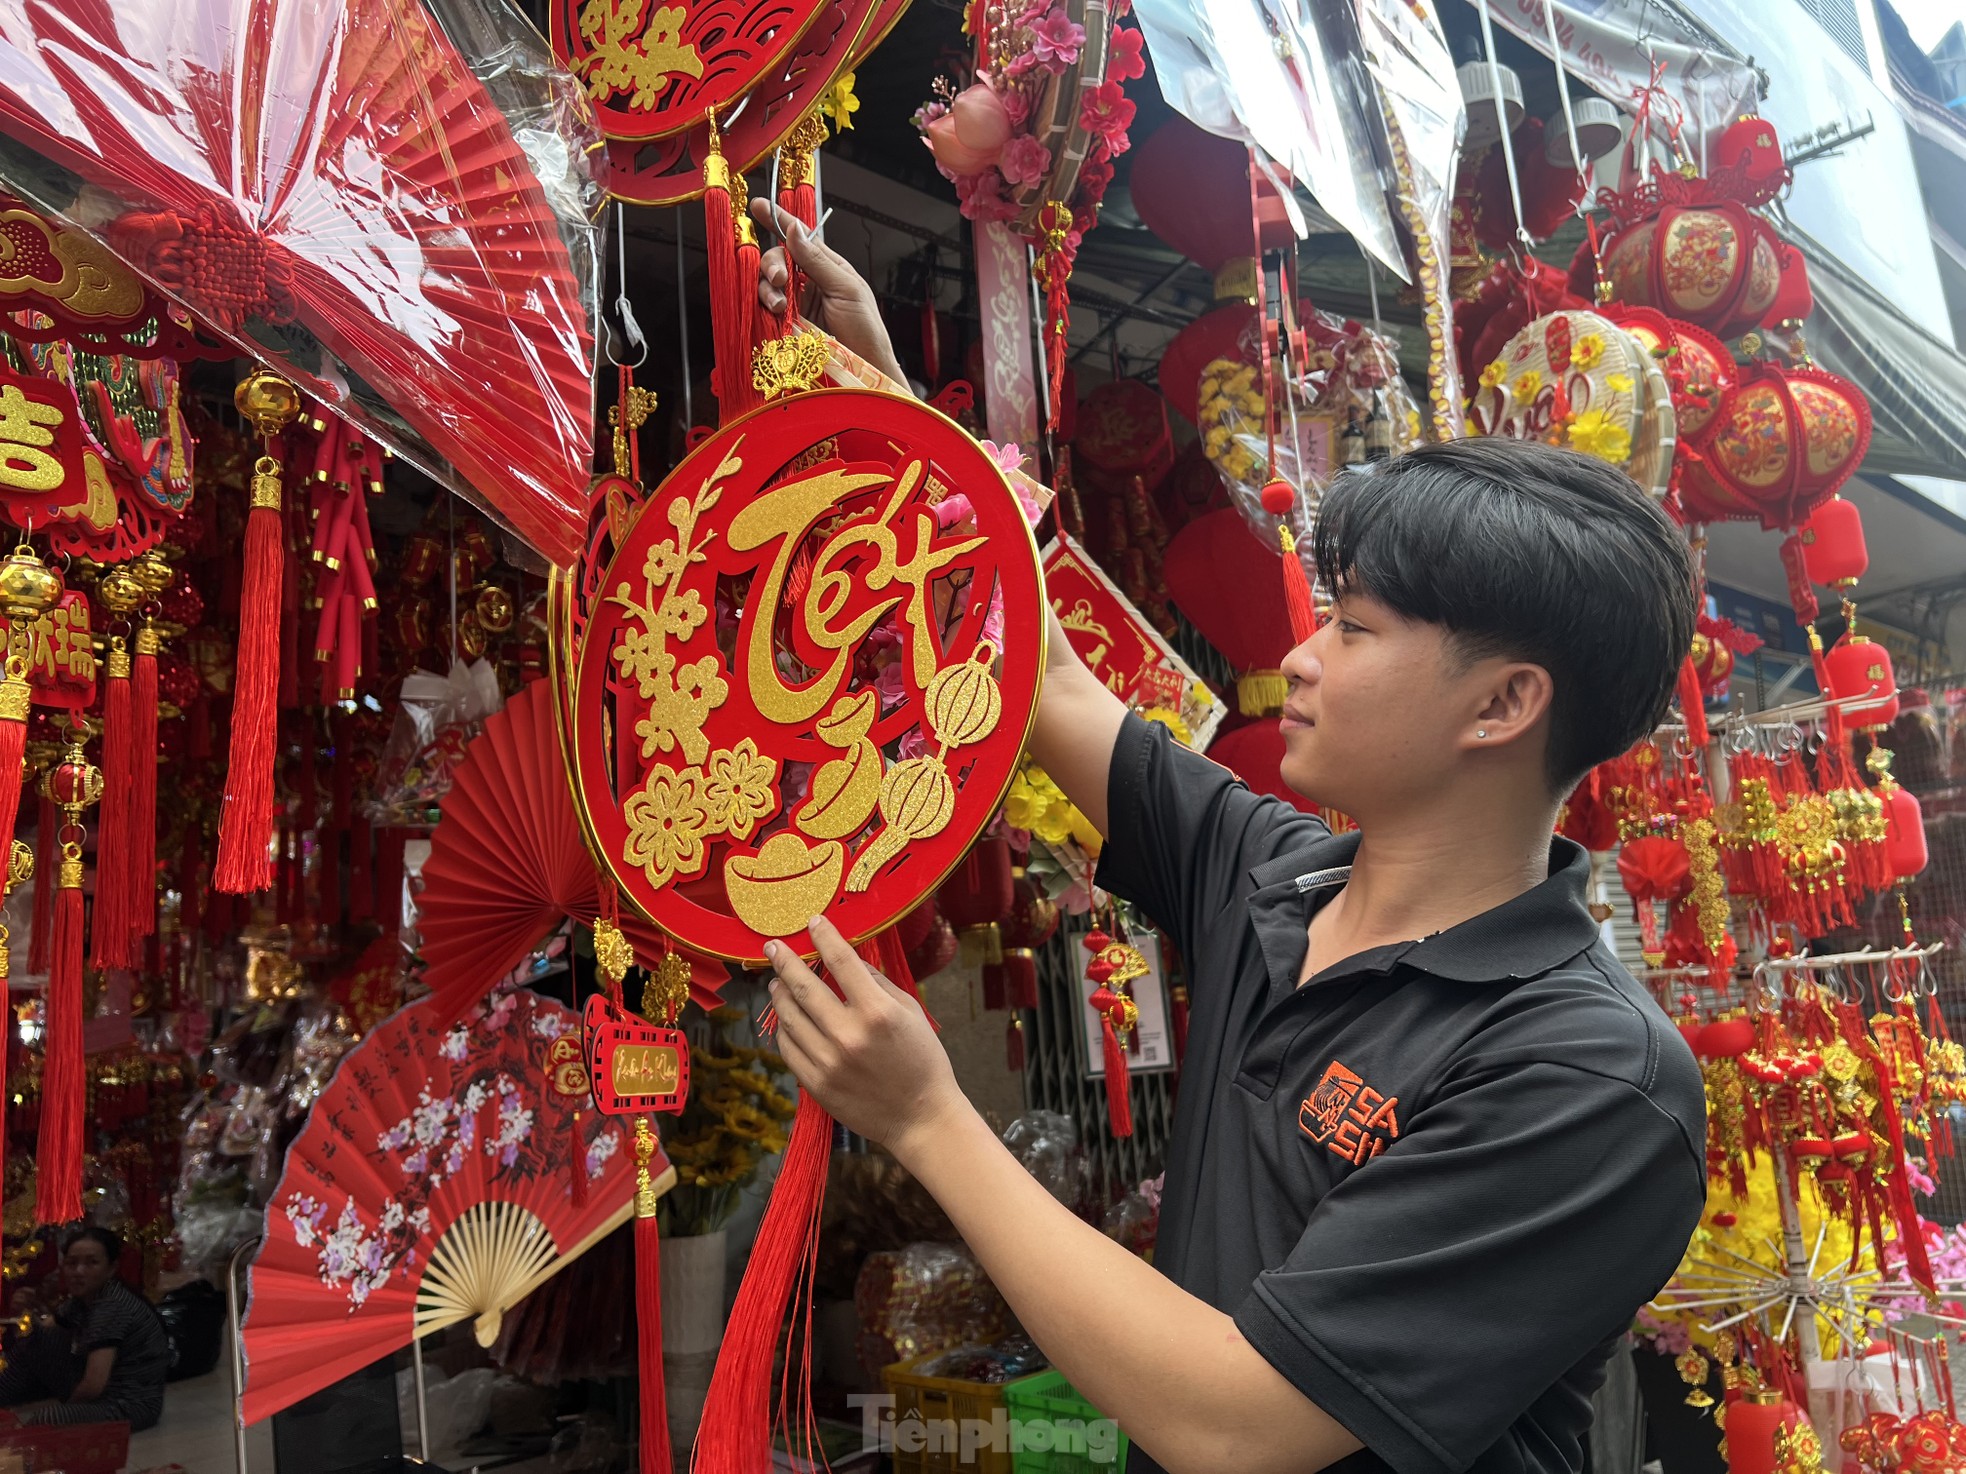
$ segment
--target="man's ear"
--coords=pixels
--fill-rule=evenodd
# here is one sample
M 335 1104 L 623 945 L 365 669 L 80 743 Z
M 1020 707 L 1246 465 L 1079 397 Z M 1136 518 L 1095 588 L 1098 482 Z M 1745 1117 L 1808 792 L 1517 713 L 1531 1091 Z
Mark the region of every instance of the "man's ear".
M 1498 662 L 1486 673 L 1477 708 L 1462 737 L 1464 747 L 1495 749 L 1520 740 L 1542 723 L 1553 701 L 1554 683 L 1548 671 L 1538 664 L 1520 661 Z

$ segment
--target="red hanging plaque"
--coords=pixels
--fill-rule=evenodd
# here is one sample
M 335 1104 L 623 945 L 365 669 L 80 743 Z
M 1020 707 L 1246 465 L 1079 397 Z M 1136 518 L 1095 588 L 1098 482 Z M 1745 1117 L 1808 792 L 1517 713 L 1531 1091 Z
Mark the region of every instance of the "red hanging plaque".
M 585 83 L 607 137 L 653 140 L 678 133 L 728 108 L 787 59 L 816 18 L 829 7 L 820 0 L 640 0 L 552 0 L 550 34 L 555 54 Z
M 1179 718 L 1184 741 L 1197 750 L 1205 749 L 1227 712 L 1223 704 L 1075 540 L 1063 536 L 1047 546 L 1043 558 L 1047 596 L 1073 649 L 1105 686 L 1133 708 Z
M 597 1111 L 609 1116 L 682 1111 L 686 1103 L 690 1077 L 690 1060 L 686 1037 L 680 1030 L 658 1026 L 635 1017 L 596 992 L 584 1007 L 583 1034 L 585 1057 L 584 1088 L 591 1091 Z
M 693 451 L 662 484 L 612 559 L 574 660 L 571 757 L 595 847 L 635 905 L 690 950 L 756 964 L 769 937 L 806 949 L 806 921 L 823 912 L 854 942 L 880 931 L 935 889 L 998 809 L 1028 733 L 1044 659 L 1041 571 L 1020 503 L 988 453 L 949 419 L 911 398 L 840 388 L 777 401 L 724 427 Z

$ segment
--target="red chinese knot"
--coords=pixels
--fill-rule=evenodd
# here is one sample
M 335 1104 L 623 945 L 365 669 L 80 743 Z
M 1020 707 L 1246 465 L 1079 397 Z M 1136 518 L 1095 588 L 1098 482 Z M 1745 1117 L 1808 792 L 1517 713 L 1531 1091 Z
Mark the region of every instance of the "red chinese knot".
M 610 562 L 575 655 L 571 758 L 595 845 L 634 904 L 689 949 L 752 963 L 772 936 L 807 950 L 806 920 L 823 912 L 853 941 L 872 935 L 918 904 L 954 867 L 1001 803 L 1029 728 L 1043 662 L 1042 580 L 1019 500 L 987 453 L 952 422 L 916 401 L 868 391 L 830 389 L 775 402 L 726 426 L 695 449 L 657 490 Z

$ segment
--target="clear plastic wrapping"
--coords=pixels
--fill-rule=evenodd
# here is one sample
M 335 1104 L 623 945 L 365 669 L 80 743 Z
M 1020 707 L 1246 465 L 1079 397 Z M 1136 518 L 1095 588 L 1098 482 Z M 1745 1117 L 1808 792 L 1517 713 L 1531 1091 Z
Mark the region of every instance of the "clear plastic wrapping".
M 276 5 L 223 0 L 20 0 L 0 29 L 0 179 L 37 206 L 91 233 L 234 344 L 491 512 L 548 556 L 567 562 L 581 541 L 591 450 L 600 138 L 584 96 L 522 15 L 502 0 L 324 0 Z

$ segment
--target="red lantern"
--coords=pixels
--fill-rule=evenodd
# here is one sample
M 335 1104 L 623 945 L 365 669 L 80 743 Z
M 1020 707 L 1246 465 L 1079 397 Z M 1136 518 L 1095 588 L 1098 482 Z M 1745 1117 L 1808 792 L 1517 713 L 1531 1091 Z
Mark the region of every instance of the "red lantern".
M 1293 643 L 1278 546 L 1260 542 L 1236 509 L 1224 508 L 1193 520 L 1171 539 L 1164 553 L 1162 573 L 1168 597 L 1237 671 L 1237 701 L 1244 715 L 1274 714 L 1281 709 L 1286 687 L 1279 668 Z
M 1701 1029 L 1694 1047 L 1696 1053 L 1705 1058 L 1732 1058 L 1746 1053 L 1756 1043 L 1753 1023 L 1744 1016 L 1711 1021 Z
M 1767 225 L 1736 203 L 1722 202 L 1697 207 L 1669 206 L 1617 235 L 1605 250 L 1604 269 L 1616 299 L 1633 305 L 1650 306 L 1731 339 L 1763 323 L 1776 300 L 1781 282 L 1779 242 Z
M 1846 705 L 1844 713 L 1848 725 L 1858 730 L 1888 725 L 1898 715 L 1899 703 L 1891 658 L 1886 648 L 1860 635 L 1847 636 L 1827 652 L 1824 662 L 1828 677 L 1829 695 Z
M 1792 244 L 1783 241 L 1778 248 L 1780 263 L 1780 281 L 1775 298 L 1764 320 L 1771 324 L 1798 325 L 1812 313 L 1814 304 L 1806 262 L 1801 250 Z
M 1894 881 L 1908 880 L 1924 870 L 1930 859 L 1919 800 L 1906 788 L 1893 783 L 1879 793 L 1884 805 L 1884 819 L 1886 826 L 1886 856 Z
M 938 908 L 957 932 L 964 962 L 972 965 L 997 961 L 1001 947 L 999 924 L 1009 915 L 1014 901 L 1012 856 L 1007 836 L 987 834 L 976 842 L 937 891 Z
M 1141 221 L 1160 239 L 1213 274 L 1216 307 L 1184 327 L 1163 353 L 1157 382 L 1168 403 L 1192 423 L 1198 421 L 1198 387 L 1205 367 L 1217 358 L 1241 358 L 1240 339 L 1256 318 L 1252 306 L 1257 284 L 1257 248 L 1252 218 L 1248 151 L 1243 144 L 1206 132 L 1178 115 L 1135 146 L 1130 156 L 1130 196 Z M 1276 236 L 1266 221 L 1264 245 L 1280 248 L 1293 238 L 1287 226 Z
M 1739 370 L 1727 348 L 1709 332 L 1691 323 L 1673 319 L 1653 308 L 1623 307 L 1605 311 L 1604 315 L 1634 336 L 1659 361 L 1670 386 L 1678 436 L 1688 442 L 1698 437 L 1712 421 L 1724 394 L 1735 384 Z
M 1730 185 L 1730 191 L 1751 204 L 1771 199 L 1787 181 L 1789 174 L 1773 124 L 1758 116 L 1744 115 L 1724 129 L 1710 153 L 1710 179 Z
M 1721 640 L 1702 633 L 1695 633 L 1689 652 L 1695 675 L 1703 692 L 1725 687 L 1735 663 L 1735 653 Z
M 1662 835 L 1646 835 L 1627 841 L 1620 850 L 1618 865 L 1621 880 L 1634 901 L 1674 901 L 1687 894 L 1691 884 L 1689 855 L 1679 840 Z
M 1871 438 L 1871 416 L 1866 398 L 1847 381 L 1817 369 L 1756 364 L 1723 396 L 1716 415 L 1698 440 L 1685 441 L 1680 492 L 1688 514 L 1698 520 L 1758 520 L 1770 530 L 1794 526 L 1835 493 L 1860 464 Z
M 1727 1458 L 1729 1474 L 1773 1474 L 1777 1466 L 1775 1445 L 1778 1432 L 1800 1416 L 1797 1406 L 1771 1392 L 1756 1392 L 1729 1408 L 1726 1433 Z M 1829 1143 L 1823 1142 L 1825 1157 Z
M 1813 583 L 1840 589 L 1854 585 L 1868 569 L 1868 554 L 1859 510 L 1851 503 L 1836 496 L 1813 511 L 1799 533 L 1806 570 Z

